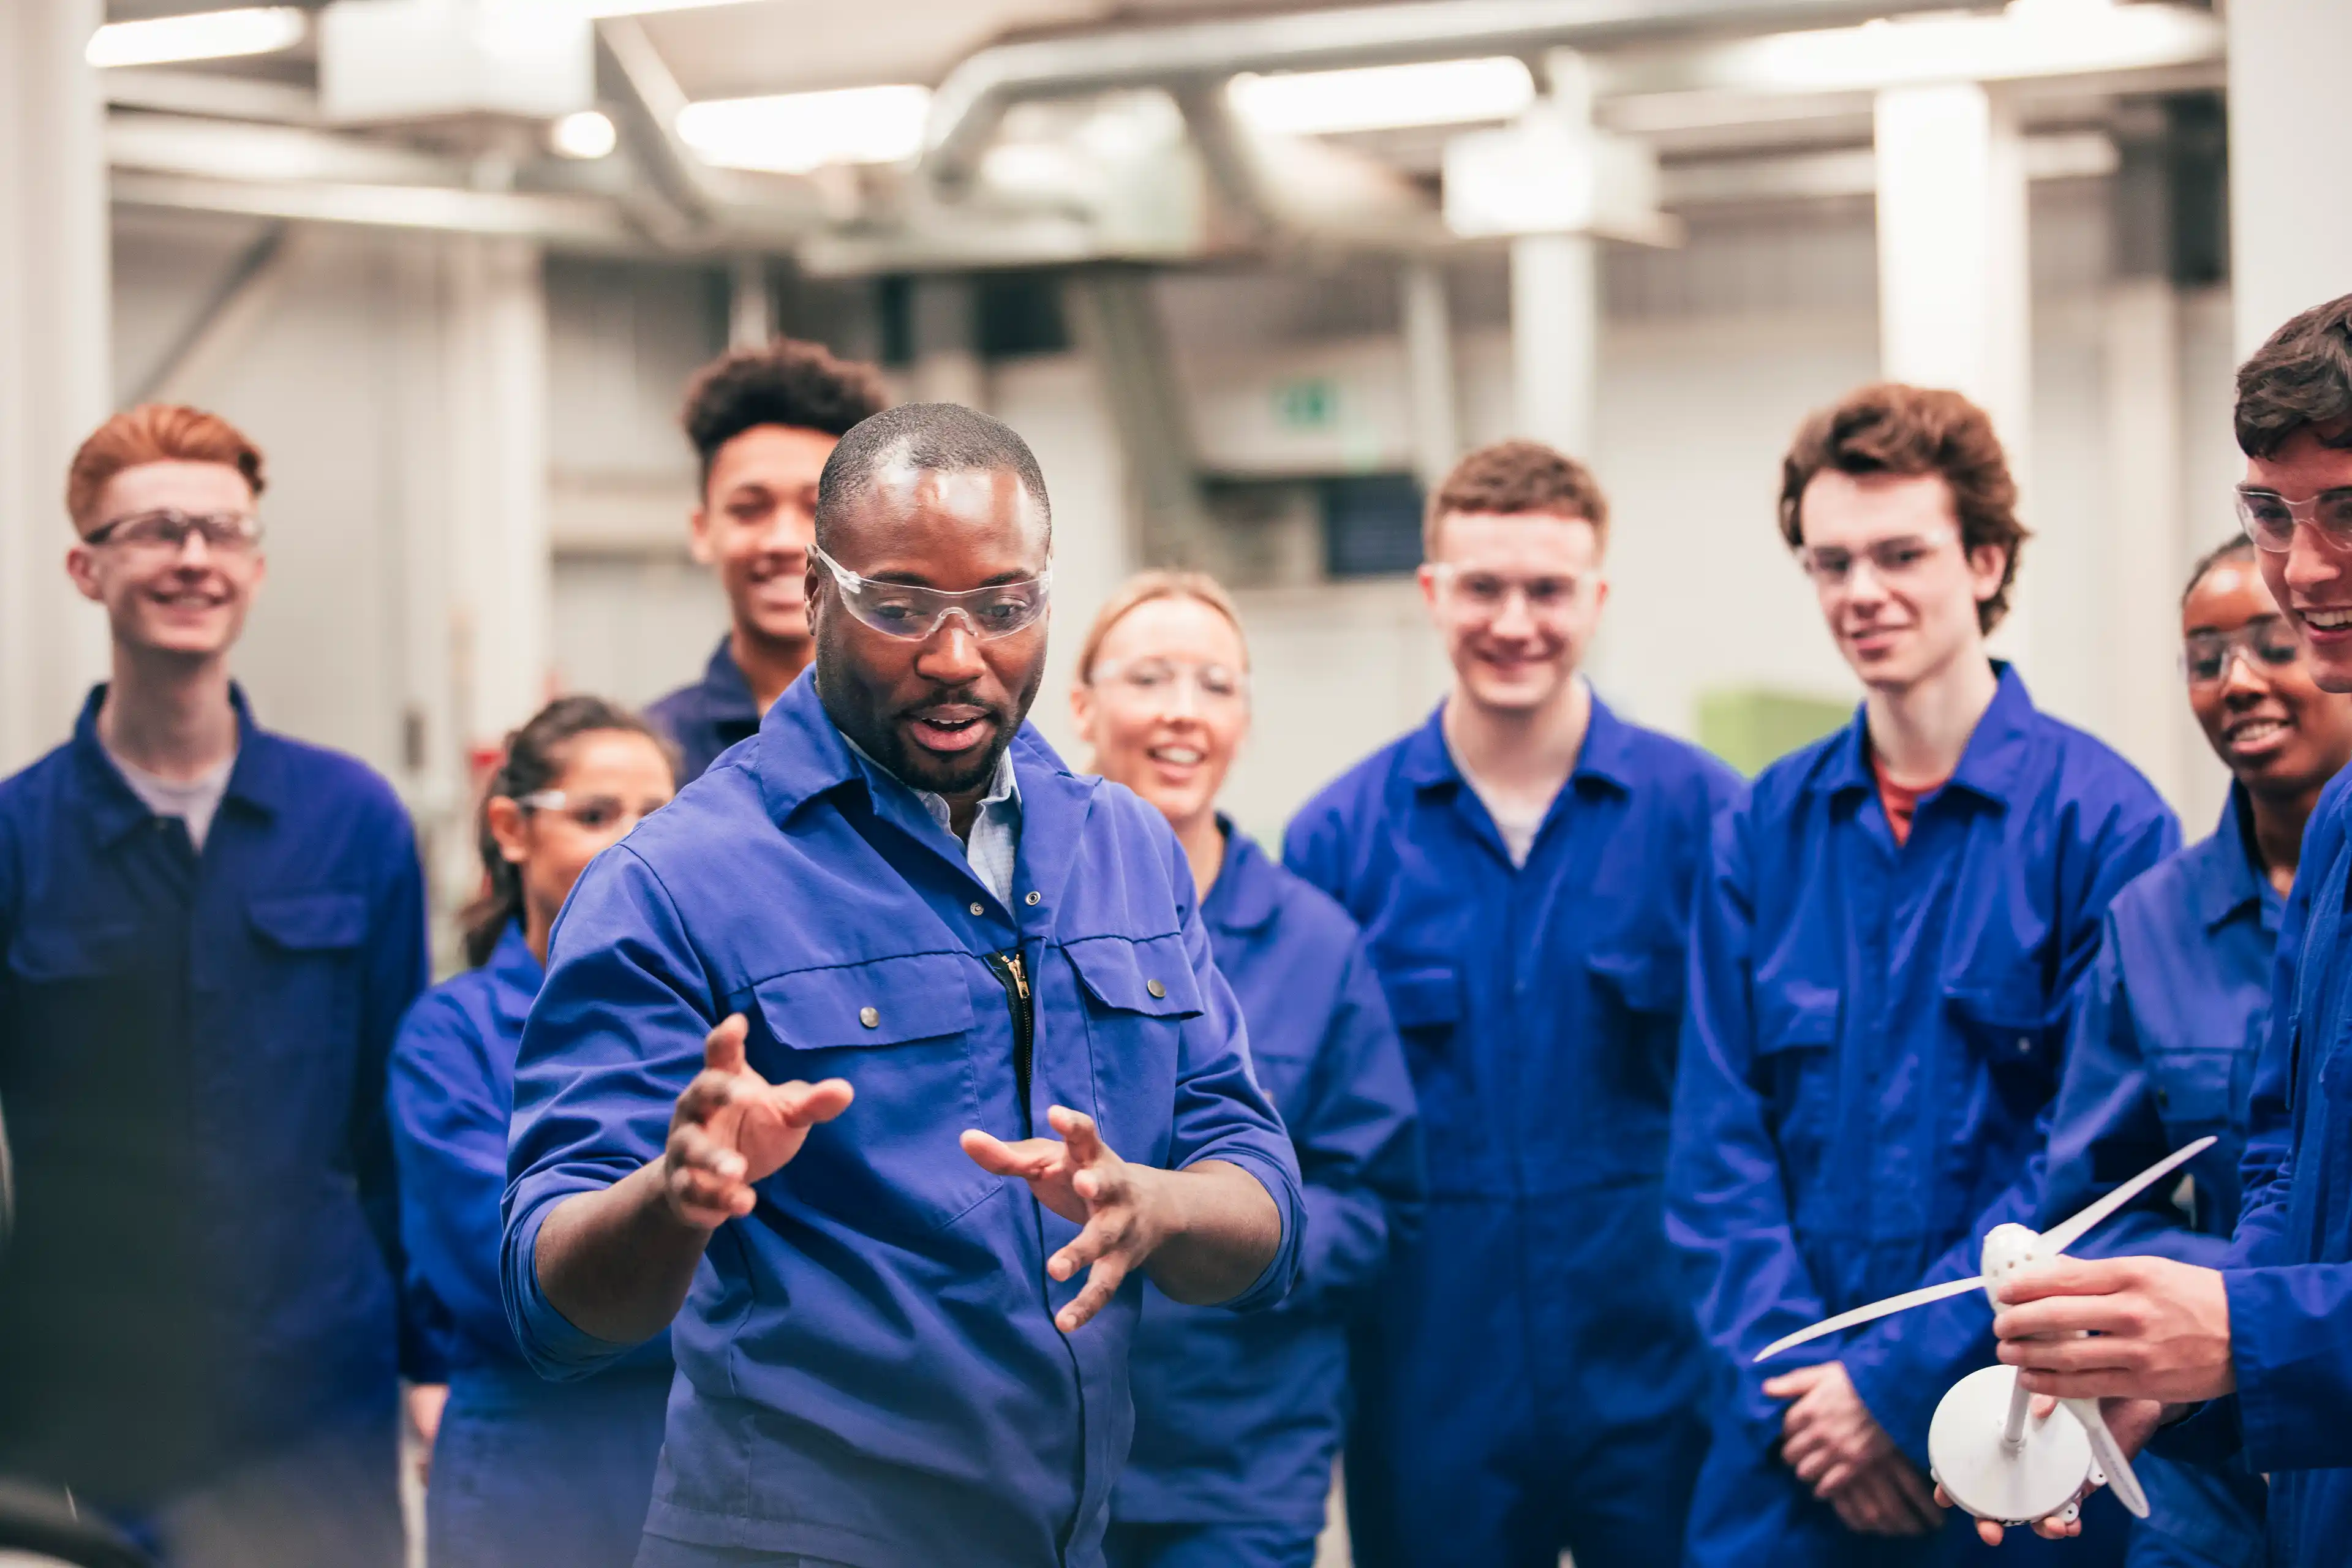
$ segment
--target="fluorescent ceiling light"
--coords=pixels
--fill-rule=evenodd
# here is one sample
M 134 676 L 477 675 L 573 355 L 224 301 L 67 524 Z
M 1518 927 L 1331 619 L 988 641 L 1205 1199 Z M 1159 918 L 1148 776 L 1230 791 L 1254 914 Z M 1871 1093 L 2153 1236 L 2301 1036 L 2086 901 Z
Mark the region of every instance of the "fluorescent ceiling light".
M 505 8 L 515 11 L 553 13 L 573 19 L 627 16 L 690 9 L 716 8 L 743 3 L 747 0 L 499 0 Z
M 550 146 L 556 154 L 568 159 L 589 161 L 604 158 L 614 151 L 617 144 L 617 131 L 611 120 L 600 111 L 590 110 L 569 114 L 554 121 L 550 131 Z
M 85 48 L 88 63 L 98 68 L 129 67 L 272 53 L 300 43 L 308 27 L 303 11 L 289 6 L 239 8 L 110 24 L 99 27 Z
M 691 103 L 679 113 L 675 127 L 680 138 L 705 161 L 719 166 L 804 174 L 825 165 L 886 163 L 911 160 L 921 152 L 930 89 L 918 85 L 890 85 Z
M 1535 84 L 1525 64 L 1516 58 L 1496 57 L 1314 72 L 1236 76 L 1227 87 L 1234 110 L 1257 129 L 1272 132 L 1307 135 L 1515 119 L 1535 100 Z

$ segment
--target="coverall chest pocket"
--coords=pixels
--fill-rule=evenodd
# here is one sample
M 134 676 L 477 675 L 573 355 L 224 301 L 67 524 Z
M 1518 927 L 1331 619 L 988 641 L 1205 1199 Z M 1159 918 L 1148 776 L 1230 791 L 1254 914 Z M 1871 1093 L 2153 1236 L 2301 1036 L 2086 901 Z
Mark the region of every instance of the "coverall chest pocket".
M 1079 979 L 1085 1000 L 1087 1039 L 1092 1076 L 1093 1102 L 1079 1107 L 1094 1116 L 1110 1147 L 1123 1158 L 1164 1166 L 1169 1155 L 1184 1026 L 1205 1012 L 1205 1003 L 1181 935 L 1171 933 L 1145 938 L 1099 937 L 1070 942 L 1065 950 Z M 1049 1086 L 1070 1104 L 1079 1086 L 1056 1082 Z
M 359 1030 L 362 987 L 360 959 L 369 923 L 366 896 L 354 890 L 324 890 L 253 895 L 247 903 L 260 968 L 249 982 L 240 1005 L 266 1008 L 268 1019 L 251 1044 L 281 1055 L 311 1055 L 333 1051 L 347 1062 Z
M 771 1082 L 840 1078 L 851 1083 L 856 1098 L 839 1119 L 814 1130 L 795 1160 L 763 1184 L 780 1202 L 799 1202 L 833 1217 L 899 1234 L 925 1234 L 951 1223 L 1001 1186 L 961 1150 L 960 1133 L 979 1123 L 971 973 L 978 962 L 961 954 L 934 952 L 782 973 L 756 984 L 747 1064 Z
M 2250 1053 L 2226 1048 L 2167 1048 L 2153 1052 L 2149 1067 L 2158 1113 L 2168 1132 L 2179 1142 L 2225 1130 L 2242 1121 Z
M 2012 1115 L 2030 1121 L 2055 1090 L 2066 1033 L 2063 1008 L 2051 1005 L 2036 978 L 2018 978 L 1984 986 L 1959 984 L 1946 987 L 1946 1005 L 1976 1058 L 1983 1064 L 1994 1091 Z
M 1595 951 L 1586 959 L 1604 1016 L 1603 1036 L 1616 1047 L 1600 1066 L 1618 1094 L 1664 1113 L 1670 1102 L 1675 1076 L 1679 1026 L 1685 1001 L 1685 973 L 1682 953 L 1670 950 Z
M 1753 1086 L 1767 1104 L 1783 1155 L 1801 1188 L 1814 1186 L 1827 1163 L 1835 1121 L 1838 1032 L 1841 997 L 1836 990 L 1793 981 L 1758 984 Z
M 79 1100 L 105 1076 L 123 1070 L 123 1058 L 109 1043 L 128 1034 L 135 1043 L 149 1043 L 157 1031 L 151 1008 L 169 1004 L 154 985 L 141 984 L 140 928 L 128 924 L 43 924 L 20 929 L 7 949 L 5 1004 L 10 1026 L 21 1040 L 58 1041 L 64 1048 L 0 1053 L 0 1096 L 26 1110 L 48 1100 Z M 37 1136 L 33 1120 L 27 1118 L 17 1135 L 28 1141 Z

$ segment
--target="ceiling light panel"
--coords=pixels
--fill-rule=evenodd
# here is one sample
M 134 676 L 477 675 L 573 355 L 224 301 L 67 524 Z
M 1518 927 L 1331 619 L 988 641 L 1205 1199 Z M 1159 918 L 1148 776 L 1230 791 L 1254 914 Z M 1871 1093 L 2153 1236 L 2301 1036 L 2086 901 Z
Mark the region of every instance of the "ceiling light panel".
M 890 163 L 911 160 L 920 153 L 931 93 L 927 87 L 901 84 L 697 102 L 685 107 L 675 124 L 678 136 L 702 159 L 720 167 L 804 174 L 827 165 Z
M 1237 76 L 1228 85 L 1229 99 L 1235 111 L 1257 130 L 1278 133 L 1311 135 L 1515 119 L 1535 100 L 1535 84 L 1526 65 L 1516 58 L 1496 57 L 1323 71 Z
M 100 68 L 132 67 L 264 54 L 285 50 L 301 42 L 307 32 L 304 12 L 290 6 L 237 8 L 105 25 L 93 33 L 85 51 L 89 64 Z

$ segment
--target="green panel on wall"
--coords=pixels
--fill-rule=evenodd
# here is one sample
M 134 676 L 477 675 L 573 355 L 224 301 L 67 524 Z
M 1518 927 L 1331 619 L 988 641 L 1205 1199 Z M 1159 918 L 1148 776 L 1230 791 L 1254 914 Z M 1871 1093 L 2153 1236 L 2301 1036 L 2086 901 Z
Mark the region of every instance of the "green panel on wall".
M 1751 777 L 1770 762 L 1841 727 L 1851 718 L 1853 706 L 1814 696 L 1766 688 L 1722 689 L 1702 693 L 1697 700 L 1697 738 L 1702 745 Z

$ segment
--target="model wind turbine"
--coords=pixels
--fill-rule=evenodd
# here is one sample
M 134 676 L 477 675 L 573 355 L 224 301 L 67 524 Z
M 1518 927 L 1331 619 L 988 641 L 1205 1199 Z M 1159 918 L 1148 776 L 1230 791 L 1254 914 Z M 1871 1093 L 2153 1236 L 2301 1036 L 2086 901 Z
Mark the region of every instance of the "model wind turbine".
M 1932 1418 L 1928 1438 L 1932 1476 L 1957 1505 L 1975 1517 L 2009 1524 L 2026 1524 L 2053 1515 L 2071 1521 L 2086 1481 L 2105 1481 L 2132 1513 L 2144 1519 L 2150 1511 L 2147 1498 L 2105 1422 L 2096 1399 L 2065 1399 L 2045 1418 L 2030 1416 L 2031 1397 L 2012 1368 L 2002 1363 L 1970 1373 L 1946 1394 Z M 2013 1223 L 1998 1226 L 1983 1237 L 1980 1278 L 1931 1286 L 1843 1312 L 1768 1345 L 1755 1359 L 1759 1363 L 1793 1346 L 1888 1315 L 1982 1289 L 1998 1310 L 1997 1287 L 2029 1263 L 2054 1258 L 2142 1192 L 2217 1142 L 2211 1135 L 2190 1143 L 2119 1186 L 2044 1234 Z

